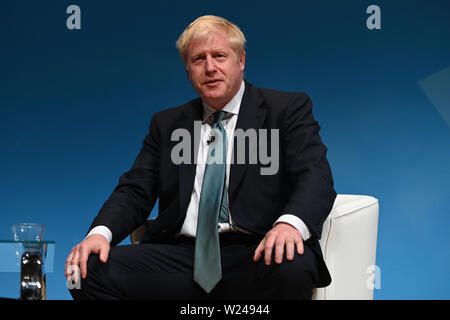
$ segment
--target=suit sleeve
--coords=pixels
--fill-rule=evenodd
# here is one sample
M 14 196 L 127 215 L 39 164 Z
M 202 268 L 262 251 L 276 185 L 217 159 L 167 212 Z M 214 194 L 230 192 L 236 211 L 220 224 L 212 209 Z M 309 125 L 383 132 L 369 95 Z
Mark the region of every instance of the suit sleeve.
M 134 230 L 145 222 L 157 200 L 159 192 L 158 188 L 159 174 L 159 154 L 160 144 L 159 140 L 160 134 L 157 123 L 157 113 L 152 117 L 149 132 L 145 138 L 141 149 L 131 169 L 127 172 L 120 176 L 119 182 L 108 199 L 103 205 L 98 214 L 93 221 L 89 230 L 100 225 L 106 226 L 112 233 L 112 238 L 111 245 L 113 246 L 118 244 Z
M 299 217 L 307 226 L 314 237 L 320 239 L 323 223 L 331 210 L 336 196 L 331 170 L 326 156 L 327 150 L 319 135 L 320 126 L 313 116 L 312 109 L 312 103 L 308 96 L 302 93 L 296 95 L 286 109 L 281 134 L 281 139 L 283 146 L 284 158 L 291 194 L 283 211 Z

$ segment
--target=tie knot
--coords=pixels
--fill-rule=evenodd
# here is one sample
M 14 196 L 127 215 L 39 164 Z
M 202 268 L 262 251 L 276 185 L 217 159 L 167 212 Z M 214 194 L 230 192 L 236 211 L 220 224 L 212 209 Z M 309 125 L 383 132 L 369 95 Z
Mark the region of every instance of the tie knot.
M 223 120 L 226 115 L 226 112 L 222 110 L 218 111 L 217 110 L 214 114 L 214 123 L 215 125 L 219 123 Z

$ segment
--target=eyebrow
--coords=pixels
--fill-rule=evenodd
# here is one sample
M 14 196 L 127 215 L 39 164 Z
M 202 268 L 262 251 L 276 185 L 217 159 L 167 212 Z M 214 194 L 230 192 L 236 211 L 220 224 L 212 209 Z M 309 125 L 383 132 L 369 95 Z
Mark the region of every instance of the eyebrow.
M 197 57 L 203 55 L 205 55 L 207 52 L 212 54 L 212 55 L 220 53 L 225 55 L 229 53 L 225 50 L 221 49 L 214 49 L 206 52 L 204 51 L 195 52 L 189 55 L 191 57 Z

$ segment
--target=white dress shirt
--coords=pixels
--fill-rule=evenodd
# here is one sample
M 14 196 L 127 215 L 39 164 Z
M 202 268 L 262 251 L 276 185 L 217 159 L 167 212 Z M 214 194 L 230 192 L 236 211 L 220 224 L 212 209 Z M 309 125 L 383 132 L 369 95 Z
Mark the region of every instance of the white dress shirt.
M 206 123 L 206 119 L 216 110 L 203 103 L 204 112 L 200 135 L 200 139 L 197 158 L 197 164 L 193 190 L 184 222 L 179 233 L 181 235 L 195 237 L 197 228 L 198 211 L 202 186 L 208 151 L 208 142 L 211 132 L 211 126 Z M 227 135 L 227 153 L 226 176 L 226 187 L 228 191 L 228 187 L 230 172 L 230 166 L 234 140 L 233 136 L 245 88 L 245 83 L 243 80 L 240 89 L 230 102 L 222 109 L 229 113 L 222 122 Z M 303 240 L 307 240 L 311 236 L 307 227 L 301 219 L 294 215 L 286 213 L 281 215 L 274 225 L 280 222 L 285 222 L 290 224 L 300 231 Z M 229 221 L 225 223 L 218 223 L 219 227 L 219 232 L 236 231 L 247 232 L 233 225 L 232 212 L 229 212 Z M 88 233 L 87 237 L 93 234 L 102 234 L 110 243 L 112 239 L 112 232 L 105 226 L 96 226 Z

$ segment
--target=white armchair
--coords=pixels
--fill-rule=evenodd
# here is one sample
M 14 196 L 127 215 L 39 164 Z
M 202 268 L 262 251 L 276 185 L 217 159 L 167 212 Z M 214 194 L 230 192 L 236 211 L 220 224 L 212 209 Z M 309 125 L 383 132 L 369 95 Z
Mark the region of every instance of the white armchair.
M 374 292 L 370 281 L 373 277 L 373 267 L 375 265 L 379 207 L 377 199 L 369 196 L 339 194 L 329 215 L 324 224 L 320 242 L 325 261 L 332 277 L 332 283 L 327 287 L 314 289 L 313 300 L 342 300 L 346 299 L 365 300 L 372 300 Z
M 332 277 L 332 282 L 328 287 L 315 289 L 313 293 L 313 300 L 340 300 L 345 299 L 368 300 L 373 299 L 373 288 L 368 285 L 372 272 L 370 268 L 375 265 L 379 208 L 377 199 L 369 196 L 355 195 L 345 195 L 339 194 L 328 217 L 324 223 L 320 242 L 325 261 Z M 131 241 L 134 245 L 139 243 L 148 225 L 144 224 L 130 235 Z

